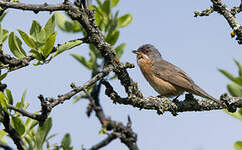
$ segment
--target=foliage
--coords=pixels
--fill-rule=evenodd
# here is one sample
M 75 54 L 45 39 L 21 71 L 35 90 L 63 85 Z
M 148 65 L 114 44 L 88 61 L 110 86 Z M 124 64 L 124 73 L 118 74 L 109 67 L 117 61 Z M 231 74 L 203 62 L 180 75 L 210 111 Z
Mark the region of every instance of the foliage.
M 55 29 L 56 23 L 59 28 L 65 32 L 75 33 L 80 31 L 85 37 L 87 34 L 79 22 L 71 20 L 68 16 L 61 13 L 55 12 L 48 20 L 43 27 L 37 20 L 33 20 L 29 32 L 26 32 L 20 29 L 17 29 L 17 33 L 8 31 L 8 30 L 2 28 L 1 23 L 7 13 L 4 13 L 0 18 L 0 50 L 3 51 L 3 44 L 7 41 L 8 46 L 12 55 L 17 59 L 22 60 L 32 54 L 37 63 L 33 65 L 39 65 L 47 63 L 64 52 L 82 44 L 83 43 L 82 39 L 71 40 L 61 44 L 56 44 L 57 31 Z M 3 111 L 9 114 L 11 126 L 13 127 L 20 136 L 24 143 L 24 150 L 39 150 L 48 149 L 61 150 L 59 149 L 68 150 L 72 150 L 70 133 L 65 134 L 59 146 L 58 143 L 50 144 L 49 140 L 57 135 L 56 134 L 48 135 L 52 127 L 52 119 L 48 118 L 41 127 L 37 121 L 30 118 L 24 119 L 22 115 L 18 112 L 7 108 L 7 106 L 12 105 L 19 109 L 26 111 L 30 103 L 25 100 L 27 90 L 24 91 L 20 100 L 14 98 L 10 89 L 6 89 L 4 92 L 0 92 L 0 121 L 3 122 Z M 116 57 L 119 59 L 123 53 L 126 45 L 125 43 L 117 44 L 118 39 L 120 35 L 120 29 L 125 27 L 131 23 L 133 17 L 129 14 L 125 14 L 119 17 L 119 11 L 112 13 L 113 9 L 119 4 L 119 0 L 106 0 L 103 2 L 97 0 L 97 6 L 89 6 L 89 9 L 96 10 L 95 17 L 96 24 L 103 33 L 106 41 L 112 46 L 116 53 Z M 71 56 L 88 69 L 95 72 L 102 69 L 105 62 L 101 56 L 99 51 L 93 45 L 89 44 L 89 52 L 90 58 L 88 59 L 85 57 L 78 54 L 71 54 Z M 9 144 L 5 138 L 7 134 L 5 130 L 1 129 L 0 132 L 0 144 Z M 6 72 L 0 75 L 0 81 L 4 80 L 7 76 L 10 69 Z M 76 100 L 81 98 L 81 96 L 77 96 Z M 93 86 L 88 89 L 89 93 Z M 24 43 L 28 50 L 23 45 Z M 110 78 L 111 79 L 116 78 L 114 77 Z
M 105 41 L 106 41 L 112 46 L 116 53 L 117 60 L 120 59 L 123 53 L 126 46 L 126 44 L 125 43 L 117 44 L 117 41 L 120 35 L 120 29 L 125 27 L 129 25 L 132 21 L 132 15 L 130 14 L 125 14 L 121 16 L 119 16 L 119 11 L 117 11 L 113 13 L 113 9 L 118 5 L 119 1 L 120 0 L 106 0 L 102 2 L 100 0 L 96 0 L 96 1 L 98 5 L 97 6 L 93 5 L 89 6 L 89 9 L 94 10 L 96 11 L 95 16 L 95 22 L 104 35 Z M 100 51 L 97 49 L 91 44 L 89 44 L 89 59 L 79 54 L 71 54 L 71 56 L 86 68 L 89 70 L 93 71 L 94 73 L 100 71 L 105 63 L 103 57 L 101 57 Z M 76 21 L 71 20 L 69 17 L 61 13 L 55 11 L 57 25 L 62 31 L 71 33 L 76 32 L 80 32 L 85 36 L 86 36 L 86 32 L 84 31 L 82 26 Z M 75 101 L 76 102 L 82 97 L 80 96 L 76 96 Z M 113 76 L 108 79 L 113 79 L 117 76 Z M 91 91 L 90 88 L 89 91 Z
M 231 83 L 228 84 L 227 87 L 228 90 L 231 95 L 231 96 L 238 97 L 242 97 L 242 64 L 240 63 L 236 60 L 234 60 L 234 61 L 238 68 L 238 76 L 235 76 L 228 72 L 228 71 L 221 69 L 218 70 L 224 75 L 230 80 L 231 80 Z M 240 108 L 234 113 L 228 112 L 226 109 L 225 112 L 234 117 L 240 120 L 242 120 L 242 108 Z M 237 150 L 242 150 L 242 143 L 241 141 L 237 141 L 234 145 L 234 148 Z

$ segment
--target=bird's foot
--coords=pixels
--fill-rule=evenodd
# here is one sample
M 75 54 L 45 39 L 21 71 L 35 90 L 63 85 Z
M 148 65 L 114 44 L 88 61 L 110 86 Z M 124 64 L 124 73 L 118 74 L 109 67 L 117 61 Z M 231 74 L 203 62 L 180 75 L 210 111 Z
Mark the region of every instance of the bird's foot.
M 175 102 L 179 102 L 178 98 L 180 95 L 177 96 L 171 101 Z
M 194 100 L 194 97 L 192 93 L 187 93 L 189 94 L 185 94 L 185 100 Z

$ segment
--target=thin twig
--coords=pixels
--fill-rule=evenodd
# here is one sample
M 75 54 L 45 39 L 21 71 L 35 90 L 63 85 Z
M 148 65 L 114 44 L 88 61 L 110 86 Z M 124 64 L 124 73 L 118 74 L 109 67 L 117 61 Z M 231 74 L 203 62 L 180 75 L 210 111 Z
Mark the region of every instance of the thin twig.
M 104 147 L 110 143 L 117 138 L 117 136 L 113 131 L 110 135 L 109 133 L 108 136 L 100 142 L 97 144 L 91 147 L 89 150 L 97 150 L 103 147 Z

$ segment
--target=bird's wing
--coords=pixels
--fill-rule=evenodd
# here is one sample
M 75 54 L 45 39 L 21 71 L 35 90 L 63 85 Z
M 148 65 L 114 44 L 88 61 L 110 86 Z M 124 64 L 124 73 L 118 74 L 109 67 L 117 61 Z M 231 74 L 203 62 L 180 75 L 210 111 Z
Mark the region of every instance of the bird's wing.
M 153 63 L 152 68 L 153 71 L 155 75 L 159 78 L 179 87 L 183 88 L 188 91 L 192 91 L 195 89 L 194 85 L 195 85 L 194 81 L 182 70 L 176 66 L 164 60 L 160 60 Z

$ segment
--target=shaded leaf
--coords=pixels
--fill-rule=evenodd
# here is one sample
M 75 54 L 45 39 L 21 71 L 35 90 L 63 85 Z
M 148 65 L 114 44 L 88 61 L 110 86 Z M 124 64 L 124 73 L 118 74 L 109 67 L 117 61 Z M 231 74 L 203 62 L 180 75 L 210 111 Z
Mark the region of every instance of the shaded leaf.
M 44 48 L 42 52 L 44 57 L 47 58 L 50 53 L 54 47 L 56 36 L 57 32 L 55 32 L 51 34 L 46 41 Z
M 73 21 L 68 19 L 67 16 L 66 16 L 63 14 L 59 12 L 55 12 L 56 22 L 59 28 L 64 31 L 69 32 L 77 32 L 81 31 L 85 32 L 84 31 L 82 27 L 78 21 Z
M 1 81 L 7 76 L 7 72 L 3 74 L 0 76 L 0 81 Z
M 6 94 L 8 99 L 8 103 L 12 105 L 13 105 L 13 97 L 11 91 L 8 89 L 6 89 Z
M 6 12 L 4 12 L 0 17 L 0 23 L 1 23 L 3 19 L 6 15 Z
M 36 50 L 32 49 L 29 51 L 35 58 L 36 59 L 40 61 L 43 60 L 42 55 L 41 53 Z
M 115 31 L 107 36 L 106 40 L 109 44 L 114 45 L 117 41 L 119 37 L 120 32 L 117 30 L 115 30 Z
M 18 30 L 18 31 L 22 38 L 25 42 L 30 48 L 35 48 L 35 44 L 33 39 L 26 33 L 22 31 L 19 29 Z
M 70 145 L 71 143 L 71 139 L 70 134 L 65 134 L 62 140 L 61 145 L 64 150 L 71 150 L 72 149 Z
M 241 64 L 236 60 L 234 58 L 234 61 L 236 64 L 239 70 L 239 76 L 241 76 L 242 78 L 242 64 Z
M 59 46 L 58 46 L 57 50 L 54 55 L 54 57 L 55 57 L 61 53 L 65 51 L 73 48 L 77 46 L 78 46 L 84 42 L 81 40 L 75 40 L 73 41 L 69 41 Z
M 130 24 L 131 23 L 133 18 L 131 14 L 127 14 L 122 16 L 118 19 L 118 27 L 121 28 L 122 28 Z
M 227 85 L 227 88 L 230 94 L 235 97 L 239 97 L 242 96 L 242 88 L 236 84 L 232 83 L 231 83 Z
M 23 50 L 21 46 L 22 43 L 21 42 L 14 34 L 15 33 L 11 32 L 8 39 L 9 39 L 8 42 L 10 50 L 13 54 L 15 56 L 18 58 L 22 58 L 26 56 L 26 54 Z
M 25 127 L 23 121 L 18 117 L 14 117 L 13 115 L 12 119 L 14 126 L 17 132 L 21 135 L 23 135 L 25 132 Z
M 6 40 L 8 35 L 8 31 L 4 29 L 3 30 L 0 23 L 0 45 Z
M 120 58 L 122 55 L 126 46 L 126 45 L 127 44 L 123 43 L 119 45 L 115 48 L 116 56 L 118 58 Z
M 102 10 L 108 15 L 110 14 L 112 5 L 111 2 L 111 0 L 105 0 L 102 6 Z
M 81 56 L 78 54 L 69 54 L 72 56 L 79 62 L 87 68 L 91 70 L 92 68 L 92 62 L 91 64 L 88 60 L 87 61 L 85 57 Z
M 53 119 L 49 118 L 44 122 L 43 126 L 39 126 L 37 130 L 36 137 L 36 138 L 38 142 L 37 144 L 39 145 L 36 147 L 41 148 L 42 148 L 44 141 L 45 141 L 48 134 L 52 126 L 52 120 Z

